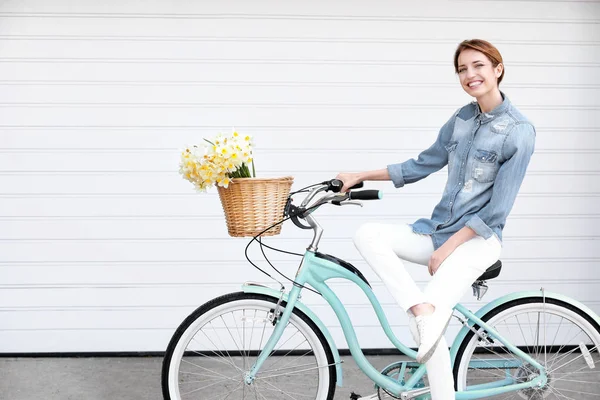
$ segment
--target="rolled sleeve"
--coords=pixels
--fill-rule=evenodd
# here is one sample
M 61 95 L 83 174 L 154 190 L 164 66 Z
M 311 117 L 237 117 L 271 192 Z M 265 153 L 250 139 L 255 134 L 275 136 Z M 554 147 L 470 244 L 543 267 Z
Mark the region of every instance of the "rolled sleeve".
M 467 221 L 465 225 L 472 229 L 478 235 L 485 239 L 489 239 L 494 233 L 494 232 L 476 213 L 471 219 Z
M 402 170 L 402 164 L 392 164 L 387 166 L 388 173 L 395 187 L 398 188 L 402 187 L 405 185 L 405 181 L 404 176 Z
M 396 188 L 412 183 L 416 182 L 443 168 L 448 162 L 448 153 L 445 147 L 453 132 L 456 113 L 439 131 L 436 141 L 427 149 L 421 152 L 417 159 L 410 159 L 401 163 L 387 165 L 387 169 L 391 179 Z

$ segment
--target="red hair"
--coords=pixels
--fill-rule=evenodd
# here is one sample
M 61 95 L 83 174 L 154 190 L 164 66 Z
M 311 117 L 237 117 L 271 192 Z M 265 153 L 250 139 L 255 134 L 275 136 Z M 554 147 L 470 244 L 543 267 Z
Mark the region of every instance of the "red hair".
M 471 49 L 482 53 L 489 59 L 495 69 L 501 62 L 503 65 L 503 60 L 501 55 L 497 48 L 490 43 L 484 40 L 478 39 L 473 39 L 471 40 L 465 40 L 459 44 L 455 52 L 454 56 L 454 60 L 455 72 L 458 73 L 458 59 L 461 52 L 467 49 Z M 500 76 L 497 81 L 498 85 L 500 84 L 504 76 L 504 67 Z

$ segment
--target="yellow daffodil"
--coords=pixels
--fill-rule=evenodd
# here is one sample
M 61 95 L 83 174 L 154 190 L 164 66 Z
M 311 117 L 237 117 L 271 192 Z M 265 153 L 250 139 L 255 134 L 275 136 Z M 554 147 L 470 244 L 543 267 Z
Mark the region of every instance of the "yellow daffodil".
M 211 140 L 204 139 L 202 144 L 190 146 L 181 151 L 179 171 L 183 178 L 191 182 L 197 190 L 203 192 L 214 186 L 228 187 L 232 178 L 253 176 L 253 165 L 252 160 L 253 138 L 249 135 L 240 135 L 236 130 L 229 135 L 219 133 Z

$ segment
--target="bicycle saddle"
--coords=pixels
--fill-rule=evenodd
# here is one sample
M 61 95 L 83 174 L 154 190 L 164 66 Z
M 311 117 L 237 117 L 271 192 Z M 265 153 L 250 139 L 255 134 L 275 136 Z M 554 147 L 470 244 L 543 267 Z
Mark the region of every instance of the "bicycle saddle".
M 502 263 L 499 259 L 483 273 L 476 281 L 484 281 L 492 279 L 498 277 L 500 273 L 502 267 Z

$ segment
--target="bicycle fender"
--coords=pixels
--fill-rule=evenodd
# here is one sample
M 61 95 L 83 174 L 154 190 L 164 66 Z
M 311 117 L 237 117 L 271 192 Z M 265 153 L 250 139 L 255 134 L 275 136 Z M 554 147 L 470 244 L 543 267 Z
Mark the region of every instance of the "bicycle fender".
M 518 299 L 536 297 L 544 297 L 562 301 L 580 309 L 582 311 L 588 315 L 600 325 L 600 317 L 593 312 L 590 308 L 578 301 L 561 294 L 541 290 L 539 291 L 525 291 L 512 293 L 496 299 L 480 308 L 475 314 L 479 319 L 496 307 L 508 302 Z M 468 327 L 464 326 L 457 335 L 450 350 L 452 366 L 454 366 L 455 359 L 459 348 L 463 340 L 469 331 Z M 474 324 L 470 323 L 468 324 L 471 326 Z
M 334 361 L 336 364 L 336 382 L 337 386 L 342 387 L 342 369 L 340 356 L 336 345 L 329 331 L 323 322 L 319 319 L 317 315 L 304 304 L 298 300 L 295 305 L 296 307 L 312 320 L 319 329 L 326 339 L 333 355 Z M 275 289 L 264 286 L 259 286 L 255 284 L 250 285 L 243 285 L 242 290 L 246 293 L 253 293 L 266 295 L 279 300 L 281 292 Z M 288 301 L 288 295 L 287 293 L 283 295 L 283 300 Z

